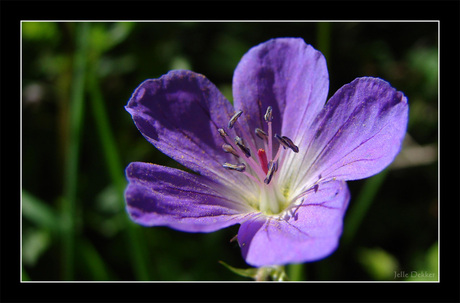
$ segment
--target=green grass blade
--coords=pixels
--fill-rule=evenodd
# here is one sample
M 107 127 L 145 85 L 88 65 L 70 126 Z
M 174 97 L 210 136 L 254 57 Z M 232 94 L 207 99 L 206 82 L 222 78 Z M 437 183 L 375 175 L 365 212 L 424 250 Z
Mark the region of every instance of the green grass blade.
M 89 23 L 78 23 L 76 26 L 76 50 L 74 60 L 74 69 L 73 73 L 71 97 L 70 114 L 69 145 L 66 163 L 65 182 L 65 197 L 62 210 L 64 223 L 63 236 L 64 262 L 63 267 L 65 280 L 74 280 L 75 221 L 78 180 L 78 171 L 80 147 L 80 140 L 82 129 L 82 123 L 84 115 L 84 96 L 85 86 L 84 88 L 86 70 L 89 32 Z
M 31 281 L 30 277 L 24 268 L 22 268 L 21 282 L 22 281 Z
M 329 22 L 318 22 L 317 25 L 317 47 L 322 53 L 325 57 L 327 61 L 330 59 L 331 39 L 331 23 Z
M 124 168 L 121 163 L 120 157 L 118 153 L 118 149 L 116 145 L 104 104 L 104 100 L 100 89 L 96 73 L 93 71 L 88 76 L 88 88 L 89 92 L 91 109 L 95 120 L 96 126 L 107 167 L 109 171 L 109 174 L 119 194 L 123 195 L 124 189 L 126 186 L 127 182 L 124 176 Z
M 87 269 L 91 278 L 96 281 L 108 281 L 113 280 L 112 275 L 109 270 L 104 261 L 96 249 L 90 242 L 82 239 L 79 243 L 79 255 L 81 255 L 83 263 L 85 264 L 85 269 Z
M 356 199 L 352 198 L 351 202 L 351 206 L 345 218 L 344 230 L 342 238 L 342 242 L 347 245 L 351 242 L 365 215 L 369 209 L 374 199 L 385 179 L 388 172 L 388 168 L 380 173 L 366 180 L 364 186 L 359 194 Z
M 90 98 L 90 103 L 101 142 L 104 156 L 112 181 L 115 185 L 117 192 L 120 204 L 122 204 L 124 210 L 124 190 L 127 184 L 124 174 L 124 167 L 122 166 L 113 134 L 104 104 L 104 100 L 99 85 L 96 72 L 89 73 L 88 85 Z M 150 280 L 148 268 L 147 253 L 147 248 L 142 242 L 139 233 L 139 227 L 129 220 L 127 213 L 125 217 L 126 223 L 126 236 L 131 255 L 136 278 L 139 280 Z

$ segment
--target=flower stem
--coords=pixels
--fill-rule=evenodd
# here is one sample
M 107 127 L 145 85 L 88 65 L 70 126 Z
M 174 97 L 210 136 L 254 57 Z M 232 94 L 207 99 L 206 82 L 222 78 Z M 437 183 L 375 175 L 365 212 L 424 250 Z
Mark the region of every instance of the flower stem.
M 267 267 L 262 267 L 258 268 L 254 278 L 257 281 L 286 281 L 288 280 L 287 276 L 285 272 L 285 267 L 283 266 L 269 266 Z
M 287 266 L 288 276 L 290 281 L 304 281 L 305 279 L 305 275 L 304 268 L 305 268 L 304 264 L 300 263 L 296 264 L 290 264 Z

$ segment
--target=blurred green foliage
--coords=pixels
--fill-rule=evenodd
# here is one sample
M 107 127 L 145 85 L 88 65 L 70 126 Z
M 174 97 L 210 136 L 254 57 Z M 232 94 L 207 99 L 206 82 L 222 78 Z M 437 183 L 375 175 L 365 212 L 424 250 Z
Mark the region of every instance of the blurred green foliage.
M 237 232 L 237 226 L 208 234 L 188 234 L 162 227 L 143 228 L 130 222 L 124 209 L 123 193 L 126 183 L 123 169 L 132 161 L 151 162 L 174 167 L 180 166 L 153 148 L 137 130 L 124 107 L 135 88 L 145 79 L 158 77 L 172 69 L 185 68 L 204 74 L 231 100 L 232 73 L 241 57 L 249 48 L 274 37 L 294 36 L 301 37 L 327 56 L 330 81 L 330 96 L 341 86 L 360 76 L 372 76 L 384 78 L 408 97 L 410 106 L 408 137 L 401 154 L 420 152 L 419 160 L 407 162 L 402 157 L 396 166 L 391 166 L 382 177 L 348 183 L 353 196 L 349 208 L 350 219 L 345 220 L 346 242 L 331 256 L 318 262 L 292 266 L 287 270 L 299 279 L 320 280 L 394 280 L 395 270 L 436 273 L 435 277 L 413 277 L 409 279 L 437 280 L 438 250 L 438 174 L 437 163 L 438 117 L 438 24 L 434 22 L 315 23 L 311 22 L 100 22 L 90 23 L 66 22 L 22 22 L 22 280 L 248 280 L 229 271 L 219 261 L 235 268 L 247 268 L 237 244 L 229 241 Z M 72 121 L 76 118 L 74 94 L 81 94 L 81 122 L 77 125 L 79 136 L 71 136 Z M 84 56 L 80 88 L 76 86 L 79 55 Z M 70 178 L 69 160 L 76 158 L 75 178 Z M 70 183 L 76 191 L 69 194 L 64 188 Z M 87 35 L 82 42 L 82 28 L 87 28 Z M 428 148 L 433 153 L 421 153 Z

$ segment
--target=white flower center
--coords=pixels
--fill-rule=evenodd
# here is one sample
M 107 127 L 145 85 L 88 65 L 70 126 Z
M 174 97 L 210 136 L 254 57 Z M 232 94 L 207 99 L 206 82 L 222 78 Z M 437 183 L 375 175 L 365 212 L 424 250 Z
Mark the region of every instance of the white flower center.
M 223 128 L 217 129 L 225 142 L 222 146 L 223 150 L 234 155 L 238 160 L 238 164 L 224 163 L 222 167 L 240 172 L 252 180 L 255 185 L 254 191 L 256 192 L 255 196 L 257 201 L 253 201 L 249 199 L 248 203 L 253 207 L 265 214 L 270 215 L 280 214 L 284 210 L 290 205 L 289 193 L 289 189 L 282 186 L 281 182 L 279 182 L 277 172 L 280 168 L 280 156 L 282 156 L 284 150 L 289 149 L 297 154 L 299 150 L 289 137 L 273 134 L 272 129 L 272 107 L 269 106 L 264 117 L 267 127 L 266 131 L 256 128 L 254 133 L 264 142 L 264 148 L 257 148 L 251 137 L 243 132 L 234 138 L 234 141 L 229 140 L 229 136 Z M 231 117 L 228 123 L 228 129 L 232 129 L 244 111 L 240 110 Z M 278 149 L 275 154 L 273 146 L 273 136 L 279 143 Z

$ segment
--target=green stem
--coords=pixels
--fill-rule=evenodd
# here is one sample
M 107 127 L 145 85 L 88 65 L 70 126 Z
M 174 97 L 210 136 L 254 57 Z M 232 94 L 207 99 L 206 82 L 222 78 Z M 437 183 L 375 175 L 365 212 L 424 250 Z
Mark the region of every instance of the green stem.
M 109 119 L 104 104 L 104 100 L 99 85 L 95 69 L 94 71 L 93 69 L 88 76 L 88 87 L 89 99 L 96 126 L 96 130 L 98 133 L 107 167 L 109 171 L 109 174 L 114 184 L 119 195 L 123 196 L 124 189 L 126 186 L 126 180 L 123 174 L 124 168 L 121 164 L 120 156 L 119 156 L 113 133 L 111 129 Z
M 97 131 L 99 135 L 104 155 L 111 179 L 116 188 L 120 205 L 124 208 L 124 193 L 127 183 L 124 174 L 124 167 L 122 166 L 113 134 L 104 104 L 105 103 L 100 88 L 95 68 L 89 75 L 88 84 L 89 88 L 90 102 L 96 125 Z M 129 247 L 136 277 L 139 280 L 150 280 L 148 268 L 147 255 L 147 249 L 141 240 L 139 227 L 129 220 L 127 213 L 125 217 L 127 247 Z
M 388 170 L 388 168 L 380 173 L 366 180 L 366 181 L 361 191 L 356 199 L 351 201 L 352 205 L 346 216 L 345 222 L 344 226 L 345 226 L 344 232 L 342 237 L 342 241 L 346 246 L 350 243 L 354 236 L 365 215 L 369 209 L 378 191 L 386 177 Z
M 305 279 L 305 274 L 304 269 L 305 267 L 303 263 L 298 263 L 300 264 L 289 264 L 287 267 L 287 271 L 288 271 L 287 275 L 290 281 L 304 281 Z
M 98 281 L 106 281 L 113 280 L 113 275 L 105 264 L 103 256 L 100 255 L 97 250 L 89 240 L 81 239 L 78 243 L 78 250 L 83 264 L 85 264 L 85 268 L 88 272 L 92 279 Z
M 327 22 L 318 22 L 317 25 L 317 46 L 324 56 L 325 56 L 326 60 L 330 59 L 331 29 L 331 23 Z
M 65 224 L 63 229 L 64 271 L 64 280 L 74 280 L 75 221 L 78 178 L 78 172 L 80 145 L 80 141 L 84 111 L 84 86 L 86 70 L 88 44 L 89 38 L 89 23 L 78 23 L 76 29 L 76 50 L 74 60 L 74 66 L 71 96 L 70 114 L 69 137 L 68 156 L 66 161 L 65 188 L 64 187 L 65 197 L 63 207 L 63 221 Z

